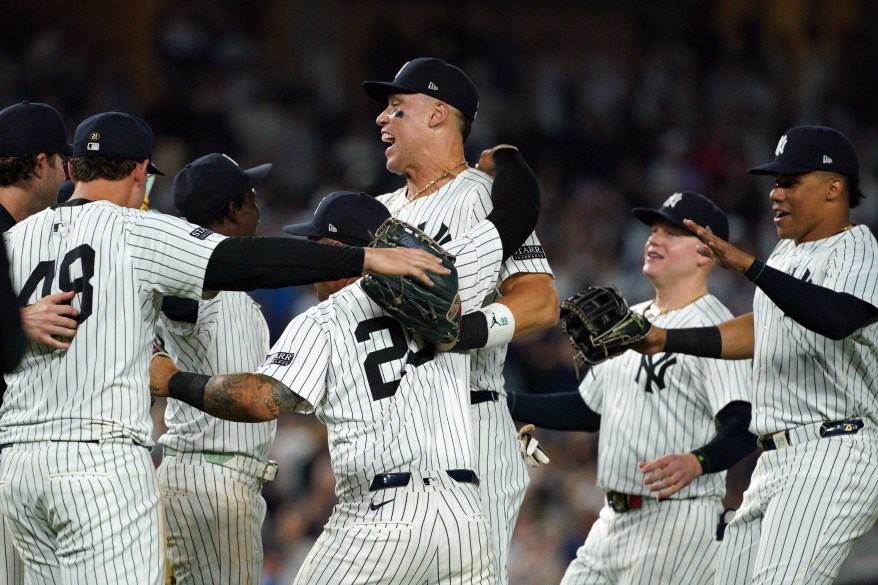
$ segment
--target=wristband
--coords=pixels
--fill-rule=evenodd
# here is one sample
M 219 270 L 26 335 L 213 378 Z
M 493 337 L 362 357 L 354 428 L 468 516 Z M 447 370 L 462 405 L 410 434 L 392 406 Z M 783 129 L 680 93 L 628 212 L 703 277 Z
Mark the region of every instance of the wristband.
M 204 410 L 204 398 L 206 386 L 210 379 L 210 376 L 199 374 L 184 372 L 177 372 L 168 380 L 168 393 L 170 398 L 174 398 L 201 410 Z
M 487 341 L 483 347 L 490 348 L 506 345 L 511 342 L 515 331 L 515 319 L 513 313 L 507 306 L 500 303 L 494 303 L 479 310 L 484 313 L 486 318 L 488 335 Z
M 750 266 L 744 273 L 744 274 L 751 282 L 755 282 L 765 269 L 765 264 L 755 257 L 753 262 Z
M 722 337 L 718 326 L 675 329 L 667 329 L 666 334 L 666 342 L 662 351 L 669 353 L 677 353 L 701 357 L 720 358 L 722 351 Z

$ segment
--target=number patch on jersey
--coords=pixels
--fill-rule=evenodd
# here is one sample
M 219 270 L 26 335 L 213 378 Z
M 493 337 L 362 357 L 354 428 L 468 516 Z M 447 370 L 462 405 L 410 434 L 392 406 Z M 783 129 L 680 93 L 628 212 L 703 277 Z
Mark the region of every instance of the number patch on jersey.
M 64 256 L 58 269 L 59 287 L 61 291 L 73 291 L 81 296 L 79 323 L 83 323 L 92 313 L 93 288 L 89 281 L 94 276 L 95 250 L 85 243 L 71 250 Z M 38 286 L 42 282 L 39 299 L 49 295 L 55 278 L 55 260 L 47 260 L 39 263 L 24 284 L 18 298 L 21 305 L 26 305 Z
M 194 230 L 190 233 L 190 236 L 194 237 L 200 240 L 204 240 L 208 237 L 214 232 L 208 229 L 199 227 Z
M 372 334 L 382 331 L 387 331 L 391 341 L 391 346 L 369 353 L 363 363 L 373 401 L 376 401 L 393 396 L 397 391 L 404 372 L 400 372 L 398 378 L 385 382 L 382 377 L 380 366 L 386 363 L 405 358 L 405 362 L 413 367 L 417 367 L 434 359 L 435 355 L 435 346 L 427 343 L 424 348 L 416 352 L 410 351 L 404 330 L 398 321 L 387 315 L 366 320 L 360 323 L 355 330 L 355 336 L 359 342 L 365 342 L 369 340 Z

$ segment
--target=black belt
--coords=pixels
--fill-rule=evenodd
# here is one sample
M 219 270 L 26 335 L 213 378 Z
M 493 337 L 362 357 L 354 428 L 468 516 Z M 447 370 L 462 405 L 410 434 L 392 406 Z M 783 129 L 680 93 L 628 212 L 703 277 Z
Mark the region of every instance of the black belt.
M 632 495 L 616 492 L 610 492 L 606 494 L 606 500 L 611 509 L 618 513 L 622 513 L 641 508 L 643 503 L 643 499 L 642 496 L 636 495 Z
M 847 420 L 823 422 L 818 430 L 819 438 L 823 438 L 842 435 L 855 434 L 865 425 L 861 419 L 845 419 Z M 793 443 L 791 439 L 789 429 L 778 433 L 760 436 L 757 442 L 760 447 L 766 451 L 774 450 L 783 447 L 792 446 Z M 777 440 L 774 438 L 781 434 L 785 441 L 785 445 L 783 440 Z
M 411 479 L 411 473 L 386 473 L 376 475 L 370 484 L 369 492 L 392 488 L 403 487 L 408 485 Z M 477 475 L 474 471 L 467 469 L 452 469 L 445 472 L 450 477 L 454 480 L 460 483 L 469 483 L 478 486 L 480 481 Z
M 100 440 L 50 440 L 46 442 L 60 442 L 81 443 L 100 444 Z M 0 450 L 10 447 L 17 443 L 5 443 L 0 445 Z
M 495 402 L 499 400 L 500 396 L 498 392 L 494 391 L 471 391 L 470 395 L 470 399 L 471 405 L 474 405 L 482 403 L 491 401 Z

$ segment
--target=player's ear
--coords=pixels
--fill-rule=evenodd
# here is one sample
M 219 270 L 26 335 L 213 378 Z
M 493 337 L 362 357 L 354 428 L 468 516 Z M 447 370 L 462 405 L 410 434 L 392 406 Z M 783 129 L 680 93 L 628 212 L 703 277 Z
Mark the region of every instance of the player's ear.
M 844 181 L 842 177 L 837 175 L 833 175 L 826 181 L 826 200 L 831 201 L 840 197 L 844 192 Z
M 45 172 L 48 165 L 48 157 L 50 156 L 45 153 L 39 153 L 36 157 L 34 161 L 34 166 L 32 172 L 34 178 L 38 179 L 42 178 Z
M 429 121 L 429 127 L 435 127 L 442 123 L 449 117 L 450 113 L 449 106 L 445 103 L 440 101 L 435 101 L 433 109 Z

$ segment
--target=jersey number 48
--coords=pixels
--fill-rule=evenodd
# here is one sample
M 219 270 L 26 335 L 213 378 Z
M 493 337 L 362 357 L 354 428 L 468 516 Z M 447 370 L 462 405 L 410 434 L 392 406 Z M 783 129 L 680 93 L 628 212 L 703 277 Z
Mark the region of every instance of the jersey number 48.
M 74 291 L 82 294 L 79 316 L 79 323 L 84 322 L 92 313 L 93 288 L 89 281 L 94 274 L 95 250 L 85 243 L 68 252 L 63 258 L 58 269 L 59 287 L 61 291 Z M 21 305 L 26 305 L 41 282 L 43 284 L 38 297 L 42 298 L 50 294 L 56 273 L 56 260 L 46 260 L 40 262 L 23 285 L 18 298 Z M 73 266 L 78 262 L 81 274 L 77 278 L 72 278 Z

